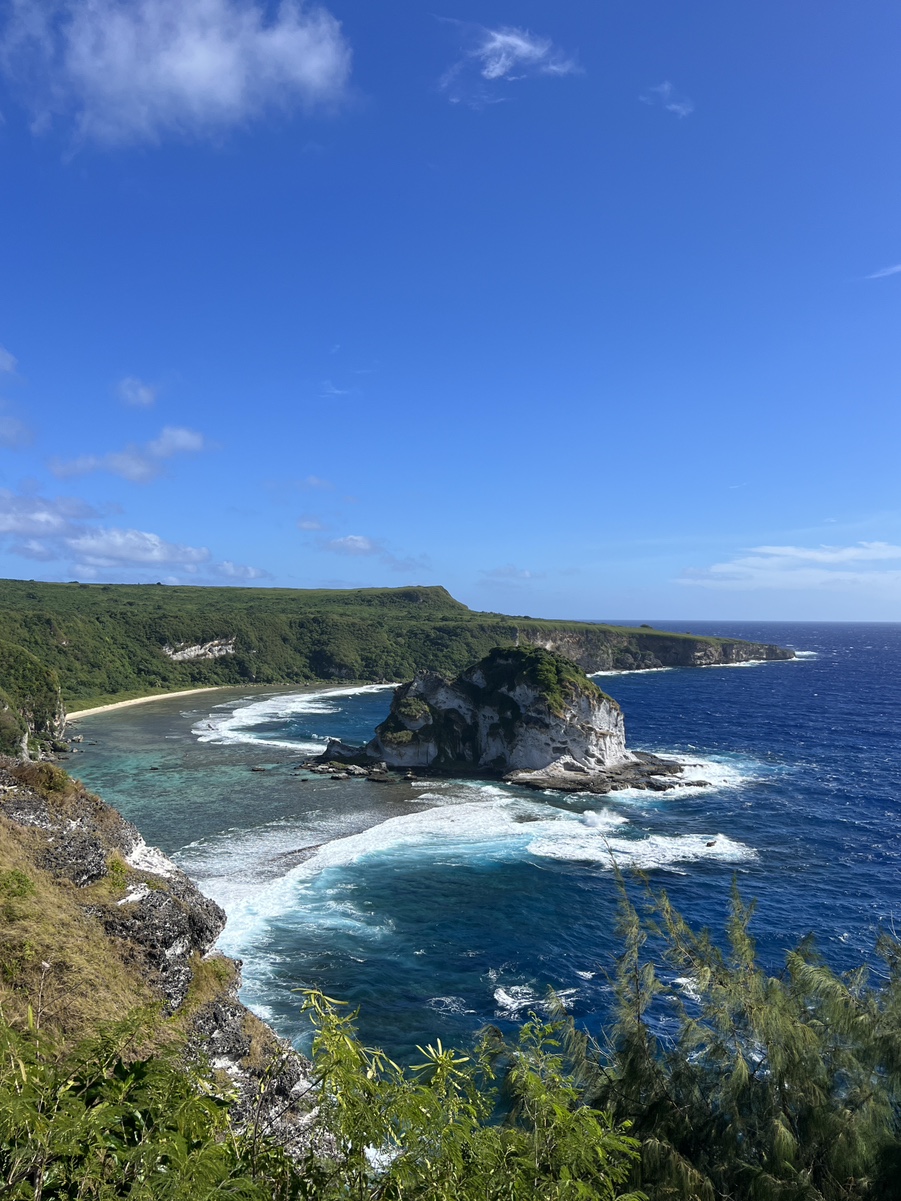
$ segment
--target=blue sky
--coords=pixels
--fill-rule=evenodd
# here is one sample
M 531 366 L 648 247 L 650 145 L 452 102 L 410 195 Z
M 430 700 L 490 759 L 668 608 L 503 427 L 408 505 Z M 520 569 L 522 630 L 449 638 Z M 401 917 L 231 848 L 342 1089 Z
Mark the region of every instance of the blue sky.
M 0 575 L 28 578 L 324 586 L 442 583 L 469 605 L 518 614 L 610 618 L 901 619 L 901 138 L 901 6 L 881 0 L 858 6 L 834 0 L 519 2 L 436 8 L 409 0 L 333 0 L 325 7 L 223 0 L 8 0 L 0 5 L 0 400 Z

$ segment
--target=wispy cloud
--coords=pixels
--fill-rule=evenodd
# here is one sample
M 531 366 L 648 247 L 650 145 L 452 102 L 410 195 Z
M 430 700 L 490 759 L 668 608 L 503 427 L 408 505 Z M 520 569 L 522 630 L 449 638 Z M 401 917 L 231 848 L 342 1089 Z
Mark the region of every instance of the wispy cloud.
M 121 451 L 111 452 L 100 455 L 84 455 L 72 460 L 53 459 L 50 464 L 51 471 L 59 478 L 69 478 L 104 471 L 135 483 L 147 483 L 159 477 L 165 469 L 165 461 L 178 454 L 195 453 L 208 449 L 204 435 L 186 428 L 166 426 L 157 438 L 145 444 L 131 444 Z
M 301 530 L 307 532 L 324 531 L 327 527 L 321 518 L 313 514 L 303 514 L 297 521 L 297 527 Z
M 271 573 L 263 569 L 247 565 L 239 564 L 226 560 L 214 565 L 213 570 L 214 574 L 222 578 L 234 581 L 236 580 L 247 581 L 273 578 Z
M 12 373 L 16 370 L 17 364 L 17 360 L 15 356 L 4 347 L 0 345 L 0 373 Z
M 769 545 L 755 547 L 725 562 L 715 564 L 705 569 L 692 569 L 685 572 L 679 582 L 688 585 L 730 591 L 763 590 L 805 590 L 821 588 L 842 591 L 901 592 L 901 569 L 889 565 L 901 563 L 901 547 L 878 540 L 845 546 L 806 547 Z
M 70 497 L 47 498 L 36 494 L 0 489 L 0 544 L 10 553 L 31 561 L 64 565 L 68 575 L 84 579 L 163 578 L 170 583 L 179 583 L 177 576 L 161 576 L 163 570 L 178 570 L 195 582 L 201 582 L 199 572 L 211 582 L 224 580 L 248 582 L 273 578 L 264 569 L 227 560 L 213 563 L 210 549 L 168 540 L 154 532 L 97 524 L 105 514 L 78 499 Z
M 665 81 L 659 85 L 648 89 L 648 91 L 640 96 L 641 101 L 650 105 L 658 105 L 680 118 L 686 117 L 692 114 L 695 109 L 694 102 L 687 97 L 678 93 L 671 82 Z
M 35 114 L 35 128 L 43 128 L 58 114 L 72 121 L 78 138 L 111 145 L 158 141 L 164 135 L 197 137 L 220 133 L 276 107 L 284 109 L 336 102 L 346 89 L 352 55 L 337 20 L 321 6 L 307 7 L 296 0 L 283 0 L 273 15 L 260 0 L 90 0 L 10 0 L 8 17 L 0 39 L 0 64 Z
M 334 484 L 326 479 L 313 475 L 309 475 L 299 482 L 298 486 L 303 490 L 334 490 Z
M 117 386 L 117 395 L 122 402 L 128 405 L 136 407 L 148 407 L 154 404 L 157 396 L 157 387 L 148 384 L 136 377 L 129 376 L 122 379 Z
M 0 536 L 32 538 L 60 538 L 75 534 L 79 528 L 77 523 L 101 516 L 98 511 L 79 499 L 68 497 L 49 499 L 30 493 L 17 493 L 7 489 L 0 489 Z
M 887 267 L 876 271 L 866 277 L 868 279 L 879 279 L 901 274 L 901 263 L 893 266 Z
M 506 26 L 492 28 L 455 21 L 447 21 L 464 32 L 465 44 L 461 57 L 444 73 L 439 85 L 453 103 L 463 102 L 478 107 L 501 100 L 498 85 L 539 77 L 561 77 L 578 73 L 581 69 L 575 59 L 564 52 L 549 38 L 520 27 Z
M 383 541 L 356 534 L 350 534 L 342 537 L 320 541 L 320 548 L 331 553 L 353 557 L 371 557 L 376 559 L 384 566 L 395 572 L 406 573 L 417 570 L 424 570 L 429 566 L 426 557 L 401 557 L 394 554 Z
M 169 542 L 152 533 L 130 529 L 91 527 L 85 523 L 101 518 L 101 512 L 75 498 L 65 497 L 50 499 L 39 495 L 18 493 L 0 489 L 0 538 L 11 552 L 26 558 L 48 561 L 61 559 L 80 562 L 90 567 L 109 567 L 125 564 L 198 564 L 209 559 L 209 550 Z
M 339 388 L 329 379 L 322 381 L 320 388 L 320 398 L 325 399 L 331 399 L 351 395 L 356 389 L 343 389 Z
M 545 573 L 532 571 L 524 568 L 520 568 L 513 564 L 508 564 L 489 569 L 485 569 L 480 572 L 482 578 L 504 583 L 513 584 L 527 582 L 531 580 L 544 578 Z
M 20 449 L 30 444 L 33 440 L 33 431 L 24 422 L 13 416 L 0 412 L 0 446 L 9 449 Z

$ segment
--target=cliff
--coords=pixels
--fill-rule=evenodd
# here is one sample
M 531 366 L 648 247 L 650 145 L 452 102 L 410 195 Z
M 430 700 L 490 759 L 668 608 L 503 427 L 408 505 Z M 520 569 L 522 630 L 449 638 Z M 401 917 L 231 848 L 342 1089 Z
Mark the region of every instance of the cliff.
M 538 647 L 499 647 L 451 680 L 431 672 L 419 672 L 411 682 L 396 689 L 389 716 L 377 729 L 371 742 L 362 750 L 331 742 L 322 758 L 323 765 L 344 760 L 359 765 L 369 763 L 399 769 L 423 769 L 445 773 L 475 773 L 541 788 L 603 792 L 627 785 L 656 788 L 672 786 L 664 778 L 678 773 L 678 766 L 649 755 L 634 754 L 626 749 L 623 715 L 618 704 L 598 688 L 572 661 Z
M 0 640 L 0 754 L 28 756 L 29 749 L 38 750 L 41 744 L 50 746 L 61 737 L 65 726 L 65 712 L 58 678 L 55 672 L 23 648 Z
M 101 1023 L 121 1019 L 135 1010 L 154 1006 L 159 1014 L 154 1035 L 158 1047 L 179 1045 L 187 1059 L 203 1056 L 238 1089 L 238 1121 L 261 1109 L 265 1124 L 288 1147 L 302 1142 L 306 1116 L 291 1100 L 307 1087 L 306 1063 L 239 1002 L 240 964 L 211 950 L 225 923 L 225 914 L 159 851 L 147 846 L 135 827 L 57 767 L 0 758 L 0 1007 L 7 1021 L 24 1027 L 30 1006 L 38 1025 L 71 1044 L 95 1032 Z
M 572 660 L 588 673 L 610 670 L 643 670 L 665 667 L 696 667 L 757 661 L 784 661 L 794 658 L 794 652 L 786 648 L 742 640 L 678 634 L 642 628 L 637 629 L 582 623 L 543 623 L 518 628 L 518 639 L 521 643 L 540 646 Z
M 422 669 L 452 676 L 499 645 L 536 645 L 568 656 L 589 672 L 793 657 L 792 652 L 755 643 L 587 623 L 550 621 L 471 611 L 440 587 L 334 590 L 173 587 L 160 585 L 58 584 L 0 580 L 0 638 L 32 655 L 45 669 L 57 674 L 65 704 L 73 710 L 118 699 L 208 685 L 285 684 L 324 680 L 406 680 Z M 7 687 L 0 662 L 0 688 Z

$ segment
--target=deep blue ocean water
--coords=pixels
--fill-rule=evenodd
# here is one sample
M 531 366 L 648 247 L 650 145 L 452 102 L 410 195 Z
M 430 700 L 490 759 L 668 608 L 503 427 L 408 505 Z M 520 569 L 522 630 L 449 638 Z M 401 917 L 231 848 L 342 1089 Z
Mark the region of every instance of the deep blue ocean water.
M 606 675 L 597 680 L 624 708 L 630 747 L 681 755 L 696 778 L 713 782 L 660 795 L 629 791 L 604 798 L 537 793 L 500 785 L 448 781 L 392 785 L 334 781 L 294 770 L 298 761 L 330 735 L 363 742 L 389 709 L 391 690 L 230 690 L 83 718 L 85 745 L 71 769 L 133 821 L 223 905 L 230 918 L 221 946 L 244 960 L 245 999 L 285 1034 L 304 1042 L 296 988 L 316 986 L 359 1007 L 363 1037 L 402 1056 L 427 1039 L 463 1043 L 485 1022 L 515 1023 L 554 986 L 577 1018 L 594 1029 L 603 1021 L 608 995 L 605 974 L 615 952 L 616 889 L 610 863 L 644 868 L 692 922 L 721 928 L 733 874 L 758 908 L 753 926 L 763 958 L 776 966 L 784 951 L 812 931 L 831 964 L 848 970 L 870 953 L 879 927 L 901 924 L 901 625 L 673 623 L 673 627 L 778 642 L 804 652 L 795 662 Z

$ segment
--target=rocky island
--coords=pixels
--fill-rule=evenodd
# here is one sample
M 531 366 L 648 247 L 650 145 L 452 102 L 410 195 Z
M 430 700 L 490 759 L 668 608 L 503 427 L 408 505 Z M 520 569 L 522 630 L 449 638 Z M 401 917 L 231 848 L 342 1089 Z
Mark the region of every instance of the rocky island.
M 452 679 L 424 670 L 396 690 L 388 718 L 377 728 L 374 738 L 362 749 L 331 741 L 317 766 L 343 762 L 359 769 L 367 765 L 439 774 L 481 775 L 541 789 L 606 793 L 615 788 L 634 787 L 662 790 L 674 787 L 682 765 L 647 754 L 627 750 L 622 709 L 571 660 L 538 647 L 499 647 Z

